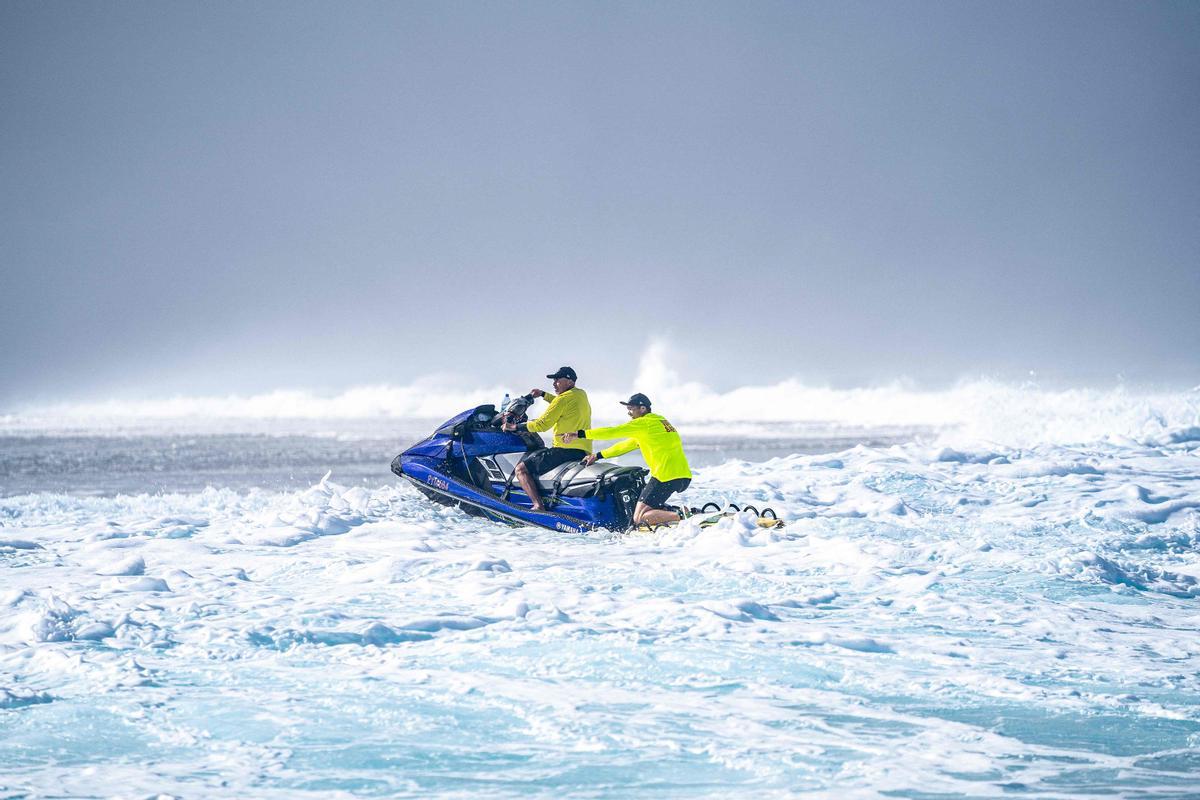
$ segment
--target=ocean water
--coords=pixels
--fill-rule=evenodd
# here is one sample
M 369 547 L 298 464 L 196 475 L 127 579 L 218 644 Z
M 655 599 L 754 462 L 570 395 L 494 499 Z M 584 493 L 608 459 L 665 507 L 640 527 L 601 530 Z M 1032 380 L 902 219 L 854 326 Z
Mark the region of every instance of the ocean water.
M 685 500 L 748 503 L 776 508 L 787 527 L 768 531 L 737 515 L 704 530 L 690 523 L 652 535 L 571 535 L 487 523 L 430 503 L 389 474 L 390 457 L 431 427 L 427 413 L 380 417 L 362 397 L 310 404 L 288 417 L 269 402 L 174 401 L 155 408 L 59 408 L 0 417 L 0 797 L 906 797 L 1200 797 L 1200 406 L 1198 393 L 1069 392 L 977 385 L 926 396 L 902 388 L 819 401 L 784 386 L 752 391 L 759 413 L 736 415 L 748 394 L 700 396 L 677 419 L 698 470 Z

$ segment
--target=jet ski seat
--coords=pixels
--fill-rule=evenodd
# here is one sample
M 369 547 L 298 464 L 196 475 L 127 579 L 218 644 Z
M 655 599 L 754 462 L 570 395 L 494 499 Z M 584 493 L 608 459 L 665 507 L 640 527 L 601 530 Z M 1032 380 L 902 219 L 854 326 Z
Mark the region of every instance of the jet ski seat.
M 572 462 L 553 468 L 538 476 L 538 484 L 544 496 L 555 494 L 571 497 L 589 497 L 594 495 L 602 482 L 608 482 L 636 468 L 624 467 L 610 463 L 595 463 L 586 467 L 580 462 Z
M 564 496 L 578 498 L 586 498 L 602 494 L 604 487 L 620 486 L 627 489 L 637 483 L 639 492 L 645 469 L 638 467 L 621 466 L 611 462 L 595 463 L 587 467 L 580 462 L 569 462 L 546 470 L 537 476 L 539 488 L 544 497 Z M 502 483 L 511 486 L 514 482 L 511 477 L 514 467 L 521 457 L 516 454 L 497 454 L 492 457 L 478 459 L 490 477 L 483 482 Z

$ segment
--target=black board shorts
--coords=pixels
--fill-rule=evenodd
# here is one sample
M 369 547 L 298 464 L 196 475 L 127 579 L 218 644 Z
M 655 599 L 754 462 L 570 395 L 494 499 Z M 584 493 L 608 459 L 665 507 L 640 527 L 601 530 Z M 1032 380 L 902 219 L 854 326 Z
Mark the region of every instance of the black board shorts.
M 638 498 L 640 502 L 653 509 L 665 509 L 666 501 L 671 494 L 684 491 L 691 483 L 691 478 L 681 478 L 663 482 L 651 477 Z
M 536 451 L 530 454 L 523 459 L 527 469 L 534 475 L 540 475 L 566 463 L 581 461 L 588 453 L 583 450 L 576 448 L 551 447 Z

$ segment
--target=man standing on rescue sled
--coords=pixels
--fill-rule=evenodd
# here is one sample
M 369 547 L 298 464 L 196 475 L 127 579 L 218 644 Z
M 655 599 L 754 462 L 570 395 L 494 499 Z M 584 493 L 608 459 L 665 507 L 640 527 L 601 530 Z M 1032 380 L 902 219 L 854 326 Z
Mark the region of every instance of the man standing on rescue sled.
M 630 437 L 583 460 L 589 464 L 600 458 L 618 456 L 640 448 L 652 476 L 641 494 L 634 513 L 634 524 L 660 525 L 679 521 L 680 516 L 665 504 L 671 494 L 683 491 L 690 485 L 692 474 L 682 447 L 681 439 L 675 428 L 662 416 L 651 412 L 651 401 L 643 393 L 634 393 L 628 401 L 622 401 L 632 421 L 618 426 L 594 429 L 585 429 L 563 435 L 563 443 L 581 442 Z
M 553 447 L 532 453 L 516 465 L 516 478 L 532 503 L 532 511 L 545 511 L 537 482 L 537 476 L 565 463 L 581 461 L 592 453 L 592 443 L 584 441 L 569 442 L 564 432 L 585 428 L 591 424 L 591 408 L 586 393 L 574 385 L 578 377 L 572 367 L 564 366 L 546 377 L 553 380 L 554 393 L 532 388 L 529 394 L 535 397 L 543 397 L 551 404 L 539 418 L 518 425 L 506 422 L 503 430 L 513 431 L 519 429 L 539 433 L 554 428 Z

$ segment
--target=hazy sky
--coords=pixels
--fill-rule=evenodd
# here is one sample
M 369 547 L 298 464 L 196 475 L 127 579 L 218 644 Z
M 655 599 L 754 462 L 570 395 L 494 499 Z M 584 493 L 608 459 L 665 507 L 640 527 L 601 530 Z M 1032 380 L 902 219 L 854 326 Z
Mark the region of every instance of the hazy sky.
M 0 14 L 0 405 L 69 396 L 247 392 L 287 386 L 329 390 L 360 383 L 404 383 L 438 370 L 509 381 L 572 362 L 592 385 L 625 386 L 647 341 L 658 336 L 675 343 L 685 373 L 718 386 L 791 377 L 855 385 L 905 376 L 933 384 L 979 374 L 1111 383 L 1119 376 L 1183 385 L 1200 384 L 1200 3 L 871 3 L 255 3 L 5 2 Z

